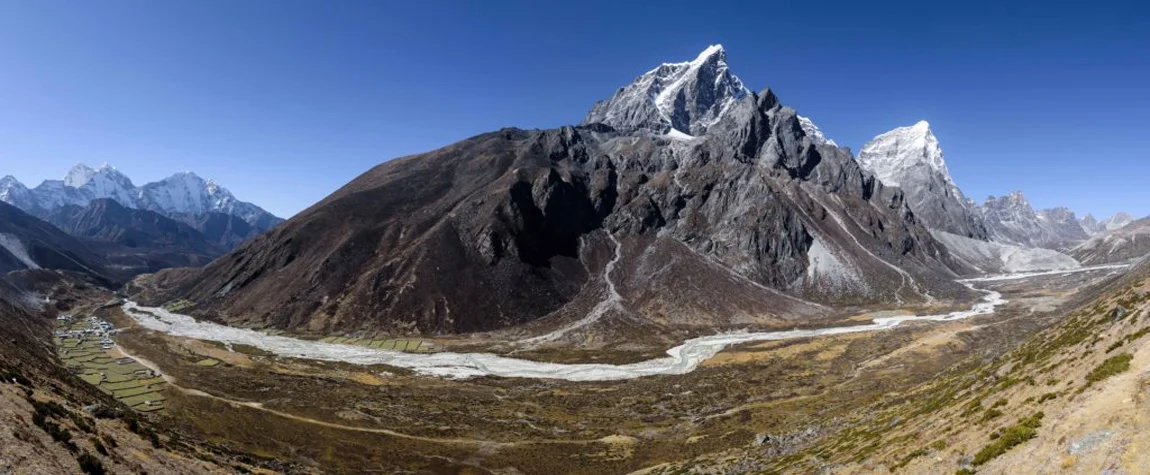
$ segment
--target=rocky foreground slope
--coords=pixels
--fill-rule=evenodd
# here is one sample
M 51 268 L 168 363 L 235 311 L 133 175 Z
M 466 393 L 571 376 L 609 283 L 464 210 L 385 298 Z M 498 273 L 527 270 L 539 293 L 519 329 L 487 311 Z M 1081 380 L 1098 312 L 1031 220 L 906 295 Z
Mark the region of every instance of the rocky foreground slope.
M 571 328 L 570 338 L 609 326 L 613 334 L 727 327 L 789 325 L 828 313 L 818 302 L 926 302 L 967 292 L 953 282 L 954 270 L 971 270 L 953 261 L 906 205 L 902 192 L 888 188 L 859 166 L 847 150 L 808 136 L 801 119 L 768 89 L 756 94 L 739 89 L 721 48 L 709 48 L 696 61 L 659 66 L 593 109 L 583 126 L 531 131 L 511 129 L 480 135 L 429 153 L 390 161 L 374 168 L 294 218 L 198 271 L 168 272 L 140 285 L 153 302 L 184 297 L 198 303 L 195 312 L 236 322 L 325 331 L 363 329 L 449 333 L 491 330 L 540 320 L 540 329 Z
M 265 461 L 177 433 L 135 412 L 75 376 L 58 361 L 52 341 L 55 319 L 61 313 L 78 314 L 91 311 L 112 296 L 99 281 L 84 273 L 41 270 L 14 271 L 0 276 L 0 367 L 0 416 L 4 429 L 0 433 L 0 472 L 28 474 L 99 473 L 248 473 L 262 469 L 267 473 L 289 470 L 307 472 L 278 462 Z
M 1150 261 L 1144 260 L 1124 275 L 1083 291 L 1071 308 L 1059 312 L 1058 322 L 998 356 L 980 352 L 958 362 L 924 385 L 889 393 L 880 400 L 856 409 L 853 415 L 829 420 L 805 420 L 809 429 L 778 440 L 762 437 L 744 448 L 650 469 L 648 474 L 751 472 L 755 473 L 928 474 L 984 474 L 1031 473 L 1146 473 L 1150 457 L 1144 449 L 1150 442 L 1150 410 L 1145 393 L 1150 381 Z

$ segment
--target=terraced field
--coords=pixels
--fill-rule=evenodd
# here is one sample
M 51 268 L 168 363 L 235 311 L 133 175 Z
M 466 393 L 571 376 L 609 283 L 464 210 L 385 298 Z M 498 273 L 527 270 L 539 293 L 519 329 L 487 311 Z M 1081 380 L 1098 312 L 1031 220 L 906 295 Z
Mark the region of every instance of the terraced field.
M 101 320 L 76 319 L 58 321 L 55 342 L 58 354 L 63 363 L 83 380 L 140 412 L 154 412 L 163 410 L 165 398 L 161 393 L 166 385 L 164 379 L 143 364 L 125 356 L 108 340 L 107 329 Z

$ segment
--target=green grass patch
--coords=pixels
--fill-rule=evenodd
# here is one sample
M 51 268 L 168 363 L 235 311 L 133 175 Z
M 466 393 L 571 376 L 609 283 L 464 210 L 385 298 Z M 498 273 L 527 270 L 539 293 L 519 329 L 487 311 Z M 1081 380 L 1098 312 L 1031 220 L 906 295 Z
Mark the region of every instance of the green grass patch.
M 133 380 L 115 383 L 105 383 L 100 386 L 103 388 L 112 391 L 119 391 L 133 389 L 145 386 L 141 381 Z
M 1094 384 L 1126 371 L 1130 368 L 1130 362 L 1134 356 L 1128 353 L 1125 353 L 1108 358 L 1104 361 L 1087 375 L 1087 387 Z
M 1002 411 L 995 408 L 991 408 L 984 413 L 980 421 L 982 423 L 990 421 L 999 417 L 1003 415 Z
M 141 404 L 134 406 L 130 406 L 135 410 L 141 412 L 147 413 L 159 411 L 164 409 L 165 407 L 162 401 L 160 402 L 154 402 L 150 405 L 145 404 L 141 403 Z
M 106 377 L 105 381 L 109 383 L 121 383 L 131 381 L 133 381 L 135 378 L 131 375 L 120 374 L 112 372 L 106 372 Z
M 219 365 L 220 361 L 212 358 L 207 358 L 194 363 L 198 366 L 205 367 L 213 367 Z
M 1031 416 L 1020 420 L 1018 424 L 1003 429 L 1000 436 L 984 447 L 974 456 L 973 465 L 980 466 L 1003 454 L 1012 448 L 1025 442 L 1037 436 L 1037 430 L 1041 424 L 1041 419 L 1045 416 L 1041 411 Z
M 195 303 L 185 299 L 182 299 L 171 302 L 164 305 L 164 308 L 169 311 L 178 313 L 191 308 L 195 306 Z
M 113 392 L 114 397 L 118 399 L 123 399 L 135 396 L 153 393 L 157 392 L 162 389 L 162 387 L 156 386 L 141 386 L 143 387 L 121 390 L 117 390 Z
M 138 363 L 133 362 L 128 364 L 115 364 L 109 365 L 106 369 L 109 374 L 131 375 L 139 371 L 147 370 L 148 368 Z
M 144 404 L 148 401 L 157 402 L 161 402 L 167 399 L 157 393 L 148 393 L 145 394 L 122 398 L 121 402 L 130 407 L 136 408 Z
M 897 470 L 904 467 L 916 458 L 928 455 L 929 451 L 925 449 L 920 448 L 912 452 L 906 456 L 897 464 L 893 468 Z

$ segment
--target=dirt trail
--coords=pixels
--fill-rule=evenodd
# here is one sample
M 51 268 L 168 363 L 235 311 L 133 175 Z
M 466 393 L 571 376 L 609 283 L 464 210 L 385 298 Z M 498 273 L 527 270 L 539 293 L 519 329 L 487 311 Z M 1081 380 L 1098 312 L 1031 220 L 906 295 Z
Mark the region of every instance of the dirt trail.
M 173 389 L 190 396 L 209 398 L 233 406 L 254 409 L 288 419 L 329 428 L 367 433 L 382 434 L 395 437 L 431 443 L 490 447 L 499 448 L 532 445 L 545 445 L 560 444 L 583 445 L 595 443 L 612 444 L 614 435 L 598 439 L 567 440 L 557 439 L 544 439 L 528 441 L 502 442 L 463 438 L 441 438 L 412 435 L 388 429 L 371 428 L 339 424 L 305 417 L 265 407 L 262 403 L 241 401 L 218 396 L 196 389 L 181 386 L 173 376 L 161 370 L 159 366 L 146 359 L 130 353 L 118 344 L 116 349 L 126 357 L 131 358 L 160 375 L 168 384 Z

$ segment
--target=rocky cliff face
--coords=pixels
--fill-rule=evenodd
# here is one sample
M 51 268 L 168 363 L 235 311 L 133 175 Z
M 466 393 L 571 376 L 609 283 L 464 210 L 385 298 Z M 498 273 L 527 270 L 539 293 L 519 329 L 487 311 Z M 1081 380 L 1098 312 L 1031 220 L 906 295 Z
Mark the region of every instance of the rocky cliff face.
M 949 174 L 939 142 L 926 121 L 921 121 L 912 126 L 897 128 L 876 137 L 864 145 L 858 156 L 859 165 L 871 172 L 886 185 L 900 187 L 906 195 L 910 207 L 926 226 L 953 234 L 983 240 L 989 238 L 977 205 L 964 196 Z
M 735 97 L 693 137 L 640 127 L 621 130 L 592 119 L 630 117 L 635 101 L 613 99 L 595 106 L 586 125 L 541 131 L 507 129 L 474 137 L 436 151 L 379 165 L 276 229 L 249 242 L 200 271 L 159 276 L 151 299 L 188 298 L 198 303 L 198 311 L 233 321 L 326 331 L 357 329 L 451 333 L 499 329 L 530 322 L 529 330 L 572 338 L 609 327 L 613 336 L 633 329 L 648 334 L 754 326 L 790 325 L 827 315 L 827 308 L 812 302 L 923 301 L 963 293 L 948 266 L 957 266 L 918 221 L 898 190 L 887 188 L 858 166 L 849 152 L 808 136 L 798 115 L 768 90 Z M 707 52 L 682 69 L 714 63 Z M 735 83 L 723 73 L 720 82 Z
M 983 205 L 983 211 L 992 240 L 1007 244 L 1026 247 L 1038 247 L 1059 250 L 1067 249 L 1085 240 L 1088 236 L 1079 223 L 1073 212 L 1065 208 L 1056 208 L 1035 212 L 1020 190 L 999 198 L 989 197 Z

